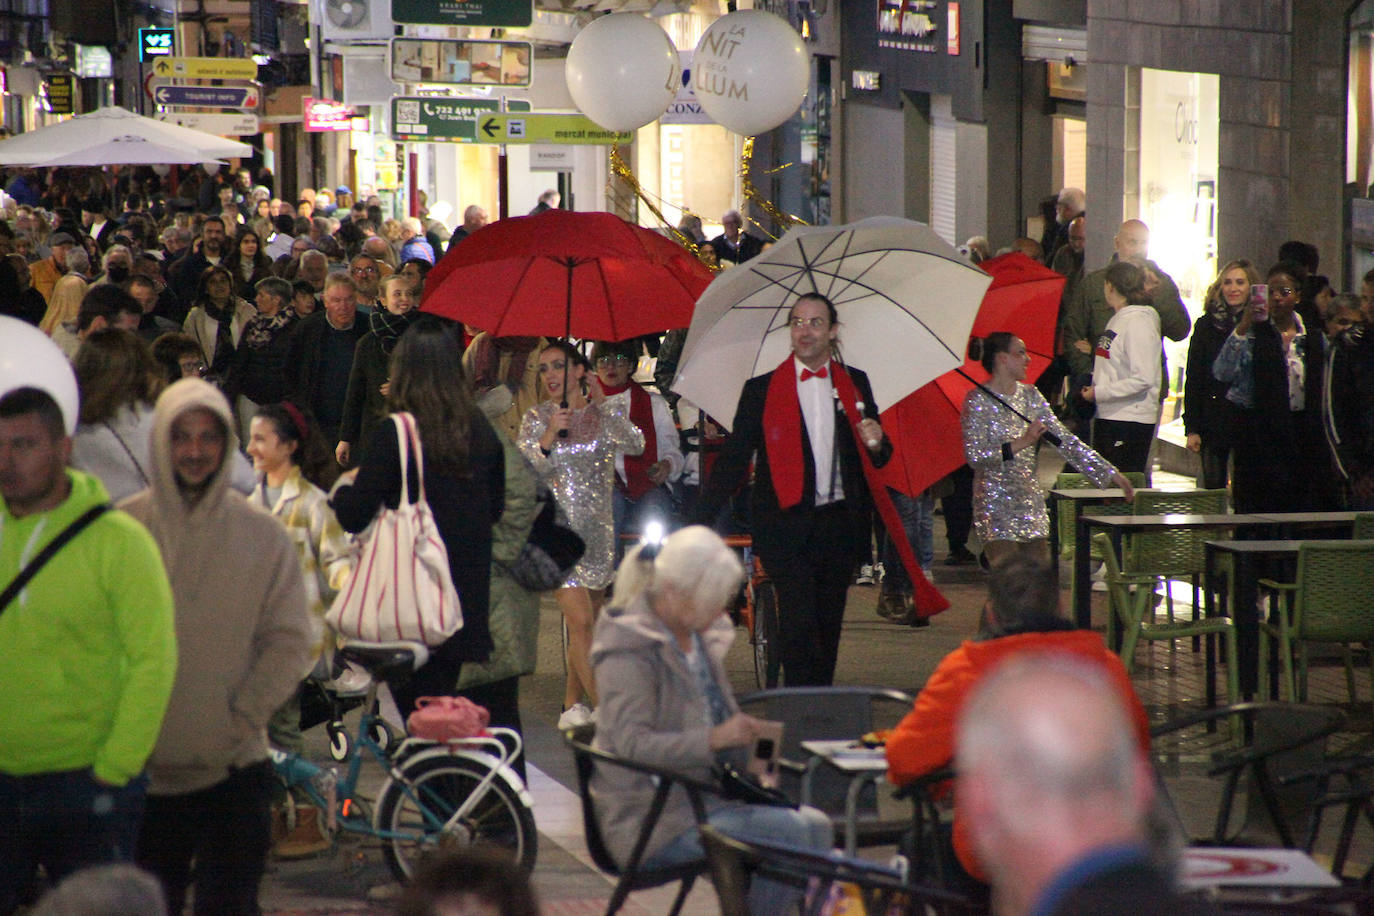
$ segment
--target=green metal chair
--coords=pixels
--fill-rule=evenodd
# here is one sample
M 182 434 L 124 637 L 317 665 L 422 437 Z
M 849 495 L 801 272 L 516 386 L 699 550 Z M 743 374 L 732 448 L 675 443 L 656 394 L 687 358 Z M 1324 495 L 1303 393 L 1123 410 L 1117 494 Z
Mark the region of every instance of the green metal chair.
M 1061 558 L 1071 562 L 1074 553 L 1077 504 L 1069 501 L 1061 501 L 1058 508 L 1058 530 Z M 1083 474 L 1071 472 L 1062 472 L 1056 476 L 1052 489 L 1089 489 L 1097 486 Z M 1131 514 L 1131 506 L 1124 503 L 1093 505 L 1091 514 L 1105 515 L 1110 514 Z M 1138 489 L 1146 486 L 1145 474 L 1141 472 L 1127 472 L 1124 476 Z M 1101 560 L 1094 551 L 1091 558 Z
M 1341 643 L 1350 702 L 1357 702 L 1351 643 L 1374 643 L 1374 540 L 1304 542 L 1299 547 L 1295 583 L 1282 583 L 1267 579 L 1260 580 L 1260 585 L 1276 597 L 1284 595 L 1288 601 L 1275 601 L 1271 620 L 1260 623 L 1260 684 L 1268 684 L 1269 639 L 1278 639 L 1281 686 L 1287 700 L 1307 697 L 1308 661 L 1307 642 Z M 1374 677 L 1374 653 L 1371 654 L 1371 673 Z
M 1159 580 L 1188 579 L 1193 587 L 1194 622 L 1200 618 L 1199 596 L 1201 579 L 1205 569 L 1205 541 L 1217 538 L 1217 532 L 1181 529 L 1130 535 L 1123 543 L 1122 567 L 1127 574 L 1134 576 L 1151 576 Z M 1227 491 L 1223 489 L 1187 491 L 1139 490 L 1135 495 L 1132 508 L 1134 515 L 1191 514 L 1224 514 L 1227 510 Z M 1168 620 L 1173 623 L 1175 618 L 1172 594 L 1166 587 L 1166 604 Z
M 1355 516 L 1352 533 L 1352 539 L 1361 540 L 1365 540 L 1374 539 L 1374 512 L 1358 512 Z
M 1118 631 L 1122 635 L 1120 657 L 1128 673 L 1133 670 L 1136 646 L 1141 639 L 1149 641 L 1216 635 L 1222 638 L 1226 669 L 1228 704 L 1240 702 L 1239 676 L 1236 633 L 1233 621 L 1226 617 L 1209 617 L 1190 622 L 1159 624 L 1154 622 L 1155 591 L 1157 580 L 1153 575 L 1123 575 L 1107 533 L 1094 535 L 1094 546 L 1104 557 L 1110 609 L 1108 616 L 1108 644 L 1116 645 Z

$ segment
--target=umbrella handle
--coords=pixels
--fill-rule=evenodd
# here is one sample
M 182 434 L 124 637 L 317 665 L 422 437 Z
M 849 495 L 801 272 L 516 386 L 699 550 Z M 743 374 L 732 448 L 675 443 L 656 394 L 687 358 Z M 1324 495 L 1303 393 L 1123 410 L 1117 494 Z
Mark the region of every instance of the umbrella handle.
M 961 368 L 956 368 L 955 371 L 1015 415 L 1028 423 L 1032 422 L 1031 418 L 1022 413 L 995 392 L 969 375 Z M 1061 445 L 1062 440 L 1052 432 L 1047 430 L 1042 433 L 1041 438 L 1057 448 Z

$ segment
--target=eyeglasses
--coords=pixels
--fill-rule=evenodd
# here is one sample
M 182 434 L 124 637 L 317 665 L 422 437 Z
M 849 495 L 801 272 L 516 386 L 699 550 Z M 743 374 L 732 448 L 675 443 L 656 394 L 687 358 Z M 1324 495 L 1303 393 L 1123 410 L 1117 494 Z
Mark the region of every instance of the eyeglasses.
M 178 364 L 183 376 L 192 373 L 199 376 L 203 376 L 207 370 L 207 366 L 203 362 L 197 361 L 184 361 Z
M 1295 291 L 1292 287 L 1281 286 L 1279 287 L 1272 287 L 1271 290 L 1275 295 L 1282 296 L 1287 296 L 1292 295 Z
M 354 274 L 360 274 L 364 275 L 377 273 L 378 269 L 375 267 L 353 267 L 350 271 Z
M 604 355 L 597 358 L 596 365 L 600 367 L 623 366 L 627 366 L 633 362 L 629 357 L 622 355 Z
M 811 328 L 814 329 L 821 329 L 827 326 L 830 321 L 826 318 L 817 316 L 808 319 L 799 317 L 793 318 L 789 321 L 790 326 L 797 329 Z

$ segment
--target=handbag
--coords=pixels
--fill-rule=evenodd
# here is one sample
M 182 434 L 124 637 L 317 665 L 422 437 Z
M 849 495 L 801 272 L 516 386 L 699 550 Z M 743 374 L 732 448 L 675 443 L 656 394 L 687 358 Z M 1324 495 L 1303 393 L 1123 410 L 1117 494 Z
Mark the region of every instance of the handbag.
M 464 697 L 439 696 L 417 698 L 415 711 L 411 713 L 406 722 L 407 733 L 413 737 L 436 741 L 447 741 L 474 738 L 484 734 L 490 719 L 488 710 Z
M 541 484 L 535 499 L 542 504 L 520 553 L 507 570 L 513 579 L 523 588 L 530 591 L 548 591 L 561 586 L 585 552 L 585 542 L 575 531 L 558 521 L 556 500 L 552 492 Z
M 410 641 L 438 647 L 463 626 L 460 602 L 450 574 L 447 551 L 426 498 L 422 447 L 412 414 L 401 412 L 391 416 L 396 426 L 400 460 L 400 495 L 396 510 L 383 506 L 368 527 L 354 540 L 361 546 L 353 574 L 325 615 L 326 622 L 345 637 L 366 642 Z M 417 471 L 418 499 L 408 503 L 408 456 L 413 449 Z
M 729 763 L 719 763 L 716 768 L 716 774 L 721 796 L 727 800 L 739 801 L 747 804 L 797 809 L 797 804 L 792 801 L 780 790 L 766 787 L 750 776 L 742 773 Z

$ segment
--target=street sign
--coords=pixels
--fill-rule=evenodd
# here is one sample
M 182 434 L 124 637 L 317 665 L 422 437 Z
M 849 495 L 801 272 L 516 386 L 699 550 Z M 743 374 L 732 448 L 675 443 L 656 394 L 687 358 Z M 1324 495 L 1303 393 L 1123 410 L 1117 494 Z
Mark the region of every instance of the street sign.
M 498 85 L 528 87 L 531 80 L 532 43 L 525 41 L 464 41 L 403 38 L 391 40 L 391 77 L 393 81 L 411 83 L 438 83 L 458 85 Z
M 139 61 L 147 61 L 156 57 L 171 56 L 175 54 L 175 29 L 167 28 L 139 28 Z
M 72 73 L 51 73 L 44 76 L 42 86 L 48 112 L 54 114 L 74 114 L 74 78 Z
M 178 85 L 172 85 L 159 81 L 152 84 L 153 100 L 159 105 L 249 109 L 257 109 L 261 100 L 259 87 Z
M 215 135 L 230 136 L 249 136 L 262 132 L 258 117 L 253 114 L 210 114 L 176 111 L 165 111 L 157 115 L 158 119 Z
M 391 17 L 397 23 L 476 27 L 529 27 L 533 20 L 533 0 L 392 0 Z
M 425 96 L 421 97 L 393 97 L 391 101 L 391 135 L 396 141 L 470 143 L 477 142 L 477 122 L 479 117 L 499 110 L 499 100 L 485 99 Z M 508 108 L 514 111 L 529 110 L 528 101 L 508 99 Z
M 153 71 L 156 76 L 162 78 L 205 79 L 235 79 L 254 80 L 257 74 L 257 64 L 250 58 L 174 57 L 160 57 L 153 64 Z
M 487 115 L 479 118 L 477 143 L 588 145 L 609 145 L 613 143 L 630 143 L 633 139 L 633 132 L 627 131 L 619 132 L 603 128 L 584 115 L 556 113 L 508 113 Z

